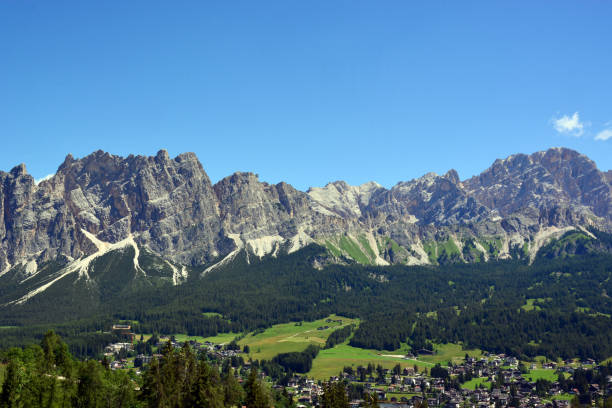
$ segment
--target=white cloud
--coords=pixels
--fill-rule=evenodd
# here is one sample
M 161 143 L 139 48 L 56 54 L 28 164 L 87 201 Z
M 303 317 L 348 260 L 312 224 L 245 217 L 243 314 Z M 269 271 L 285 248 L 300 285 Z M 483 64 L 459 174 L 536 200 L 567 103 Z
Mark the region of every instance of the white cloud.
M 35 180 L 35 184 L 37 184 L 37 185 L 42 182 L 48 180 L 54 176 L 56 174 L 50 174 L 38 179 Z
M 580 121 L 579 113 L 575 112 L 571 117 L 566 115 L 556 119 L 552 119 L 553 126 L 557 132 L 574 136 L 579 138 L 584 132 L 584 123 Z
M 612 129 L 604 129 L 595 136 L 595 140 L 601 141 L 605 141 L 611 138 L 612 138 Z

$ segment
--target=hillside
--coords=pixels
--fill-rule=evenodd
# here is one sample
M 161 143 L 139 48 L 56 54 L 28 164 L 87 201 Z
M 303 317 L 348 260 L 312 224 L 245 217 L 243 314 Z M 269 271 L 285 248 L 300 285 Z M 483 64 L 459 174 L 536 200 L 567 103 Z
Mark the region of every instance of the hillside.
M 580 239 L 568 234 L 541 251 L 532 264 L 520 259 L 471 264 L 453 264 L 442 267 L 420 266 L 371 266 L 330 264 L 315 268 L 316 261 L 327 256 L 325 248 L 313 244 L 289 255 L 254 257 L 245 250 L 238 252 L 231 261 L 205 274 L 193 270 L 185 285 L 156 284 L 153 277 L 136 272 L 131 249 L 119 250 L 123 257 L 101 257 L 89 285 L 111 281 L 117 276 L 126 276 L 127 281 L 116 281 L 115 291 L 86 290 L 76 274 L 68 275 L 62 285 L 33 297 L 28 302 L 7 304 L 0 309 L 1 347 L 31 341 L 51 326 L 66 338 L 77 354 L 92 354 L 107 341 L 100 332 L 107 330 L 114 321 L 129 320 L 139 333 L 182 333 L 206 337 L 223 332 L 244 333 L 281 323 L 318 320 L 332 314 L 360 319 L 361 323 L 351 336 L 350 347 L 392 351 L 406 346 L 414 350 L 425 348 L 432 343 L 460 342 L 471 348 L 515 355 L 526 359 L 541 355 L 551 358 L 572 357 L 603 359 L 612 356 L 612 303 L 608 294 L 612 292 L 612 255 L 595 251 L 580 253 L 572 252 L 570 244 Z M 610 235 L 595 231 L 601 237 L 591 243 L 612 242 Z M 561 255 L 550 258 L 550 250 Z

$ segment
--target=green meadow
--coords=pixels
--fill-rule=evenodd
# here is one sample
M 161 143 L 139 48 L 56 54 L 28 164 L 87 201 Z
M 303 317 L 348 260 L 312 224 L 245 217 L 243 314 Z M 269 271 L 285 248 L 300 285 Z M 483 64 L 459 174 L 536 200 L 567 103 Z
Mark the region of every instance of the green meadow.
M 386 351 L 370 350 L 352 347 L 345 342 L 331 349 L 322 349 L 314 360 L 312 370 L 307 374 L 317 379 L 326 379 L 337 374 L 346 366 L 356 367 L 360 365 L 366 366 L 370 363 L 374 365 L 379 364 L 385 368 L 391 368 L 399 363 L 402 368 L 417 366 L 420 371 L 430 368 L 438 363 L 445 365 L 450 362 L 459 363 L 463 361 L 466 353 L 472 357 L 479 358 L 482 354 L 481 350 L 464 350 L 460 344 L 434 344 L 435 355 L 421 355 L 416 359 L 407 359 L 403 357 L 411 348 L 405 344 L 401 349 L 394 351 Z M 311 344 L 323 347 L 330 334 L 335 330 L 350 324 L 359 325 L 359 320 L 333 315 L 311 322 L 294 322 L 275 325 L 265 330 L 252 332 L 241 338 L 237 343 L 242 347 L 249 345 L 249 357 L 254 360 L 271 359 L 278 354 L 290 352 L 302 351 Z M 189 336 L 182 334 L 176 334 L 175 338 L 179 341 L 195 340 L 200 342 L 207 341 L 218 344 L 227 344 L 241 334 L 237 333 L 222 333 L 212 337 Z
M 549 369 L 532 369 L 529 373 L 524 375 L 525 378 L 529 379 L 529 381 L 536 381 L 539 379 L 544 379 L 553 382 L 557 380 L 558 376 L 555 372 L 555 370 Z
M 416 364 L 420 371 L 435 365 L 432 363 L 410 359 L 405 359 L 402 355 L 391 352 L 383 352 L 352 347 L 347 344 L 342 344 L 330 349 L 321 350 L 313 362 L 312 368 L 308 375 L 317 379 L 327 379 L 331 376 L 337 375 L 346 366 L 351 366 L 355 368 L 360 365 L 365 367 L 370 363 L 377 365 L 379 364 L 385 368 L 392 368 L 399 363 L 402 368 L 412 367 Z
M 551 400 L 557 400 L 570 401 L 574 399 L 575 395 L 564 393 L 565 394 L 556 395 L 551 398 Z
M 253 360 L 270 359 L 278 354 L 298 351 L 302 351 L 312 344 L 324 347 L 327 338 L 333 331 L 341 327 L 351 324 L 358 324 L 358 320 L 332 315 L 328 317 L 311 322 L 295 322 L 275 325 L 260 333 L 256 332 L 250 333 L 237 343 L 242 346 L 248 345 L 250 349 L 249 355 Z M 336 322 L 327 322 L 328 318 L 337 321 L 341 319 L 342 323 Z M 327 329 L 319 329 L 328 325 Z
M 461 344 L 451 343 L 445 344 L 434 344 L 434 348 L 435 354 L 431 355 L 425 355 L 419 356 L 419 360 L 434 364 L 439 363 L 444 366 L 451 362 L 455 364 L 463 362 L 466 354 L 474 358 L 480 358 L 482 355 L 482 350 L 476 349 L 464 350 Z
M 466 389 L 475 390 L 477 385 L 482 385 L 486 387 L 484 388 L 489 388 L 489 387 L 491 383 L 489 382 L 487 377 L 481 377 L 477 378 L 473 378 L 473 379 L 462 384 L 461 387 Z

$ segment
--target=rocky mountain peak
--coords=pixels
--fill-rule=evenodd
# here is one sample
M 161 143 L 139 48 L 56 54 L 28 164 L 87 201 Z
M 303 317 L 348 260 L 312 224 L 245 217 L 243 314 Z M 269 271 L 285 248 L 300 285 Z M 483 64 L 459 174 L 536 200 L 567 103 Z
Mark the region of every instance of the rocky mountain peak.
M 163 149 L 162 149 L 157 152 L 156 156 L 155 156 L 158 162 L 166 162 L 170 160 L 167 150 Z
M 456 184 L 460 184 L 460 180 L 458 172 L 454 169 L 450 169 L 443 177 L 449 180 L 453 183 Z
M 127 240 L 156 254 L 184 264 L 202 264 L 228 256 L 241 248 L 249 248 L 259 256 L 277 251 L 281 246 L 295 250 L 311 242 L 335 246 L 332 252 L 351 258 L 359 248 L 366 258 L 378 264 L 386 262 L 429 263 L 433 242 L 452 240 L 459 249 L 467 239 L 486 237 L 503 244 L 496 253 L 508 255 L 510 246 L 528 244 L 535 249 L 553 232 L 593 224 L 609 230 L 612 225 L 612 172 L 603 173 L 586 157 L 570 149 L 556 148 L 528 155 L 520 154 L 497 160 L 481 174 L 461 182 L 457 171 L 451 169 L 442 176 L 430 172 L 417 179 L 398 183 L 389 190 L 372 181 L 355 187 L 343 181 L 337 181 L 302 192 L 283 182 L 274 185 L 263 182 L 253 172 L 236 172 L 213 185 L 194 153 L 183 153 L 172 159 L 164 149 L 152 157 L 131 155 L 123 158 L 100 150 L 78 160 L 69 154 L 51 179 L 37 186 L 23 164 L 0 176 L 0 271 L 17 263 L 33 260 L 40 262 L 60 257 L 78 259 L 97 250 L 94 240 L 111 244 Z M 479 257 L 459 254 L 456 259 L 472 260 Z
M 15 178 L 16 178 L 23 175 L 27 175 L 27 171 L 26 166 L 23 162 L 10 170 L 10 175 Z
M 546 151 L 538 152 L 528 156 L 523 154 L 514 155 L 504 160 L 496 160 L 491 167 L 479 175 L 463 182 L 466 192 L 491 209 L 496 209 L 503 217 L 527 207 L 539 208 L 566 207 L 571 205 L 588 207 L 598 216 L 610 218 L 610 189 L 606 182 L 604 174 L 599 171 L 594 163 L 584 155 L 566 148 L 554 148 Z
M 387 190 L 377 183 L 373 182 L 368 182 L 358 186 L 352 186 L 344 181 L 336 181 L 327 184 L 324 188 L 312 187 L 306 192 L 315 203 L 315 207 L 319 212 L 332 215 L 336 214 L 342 217 L 357 218 L 364 216 L 363 211 L 370 203 L 372 197 L 376 194 Z

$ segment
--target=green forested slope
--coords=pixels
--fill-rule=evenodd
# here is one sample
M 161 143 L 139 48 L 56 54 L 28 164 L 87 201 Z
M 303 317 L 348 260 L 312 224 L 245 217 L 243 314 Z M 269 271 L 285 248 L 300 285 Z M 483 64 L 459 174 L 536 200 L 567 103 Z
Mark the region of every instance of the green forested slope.
M 361 318 L 362 322 L 351 339 L 351 346 L 393 350 L 405 342 L 417 350 L 428 346 L 428 342 L 462 342 L 469 346 L 527 357 L 542 355 L 553 357 L 590 357 L 601 359 L 612 356 L 612 286 L 612 255 L 588 252 L 550 259 L 544 253 L 532 264 L 519 260 L 472 264 L 458 264 L 436 267 L 330 265 L 320 269 L 313 267 L 313 261 L 325 256 L 325 248 L 313 245 L 293 254 L 260 259 L 241 253 L 234 261 L 203 276 L 194 270 L 186 283 L 178 286 L 148 284 L 135 287 L 117 286 L 113 291 L 101 292 L 91 301 L 91 293 L 70 287 L 70 298 L 36 297 L 23 305 L 11 305 L 0 308 L 0 326 L 20 326 L 1 330 L 0 347 L 37 340 L 47 328 L 53 327 L 69 341 L 72 351 L 80 355 L 96 353 L 107 340 L 101 332 L 118 320 L 130 320 L 138 332 L 181 333 L 207 336 L 222 332 L 242 332 L 289 321 L 312 320 L 334 314 Z M 117 276 L 122 264 L 108 270 Z

